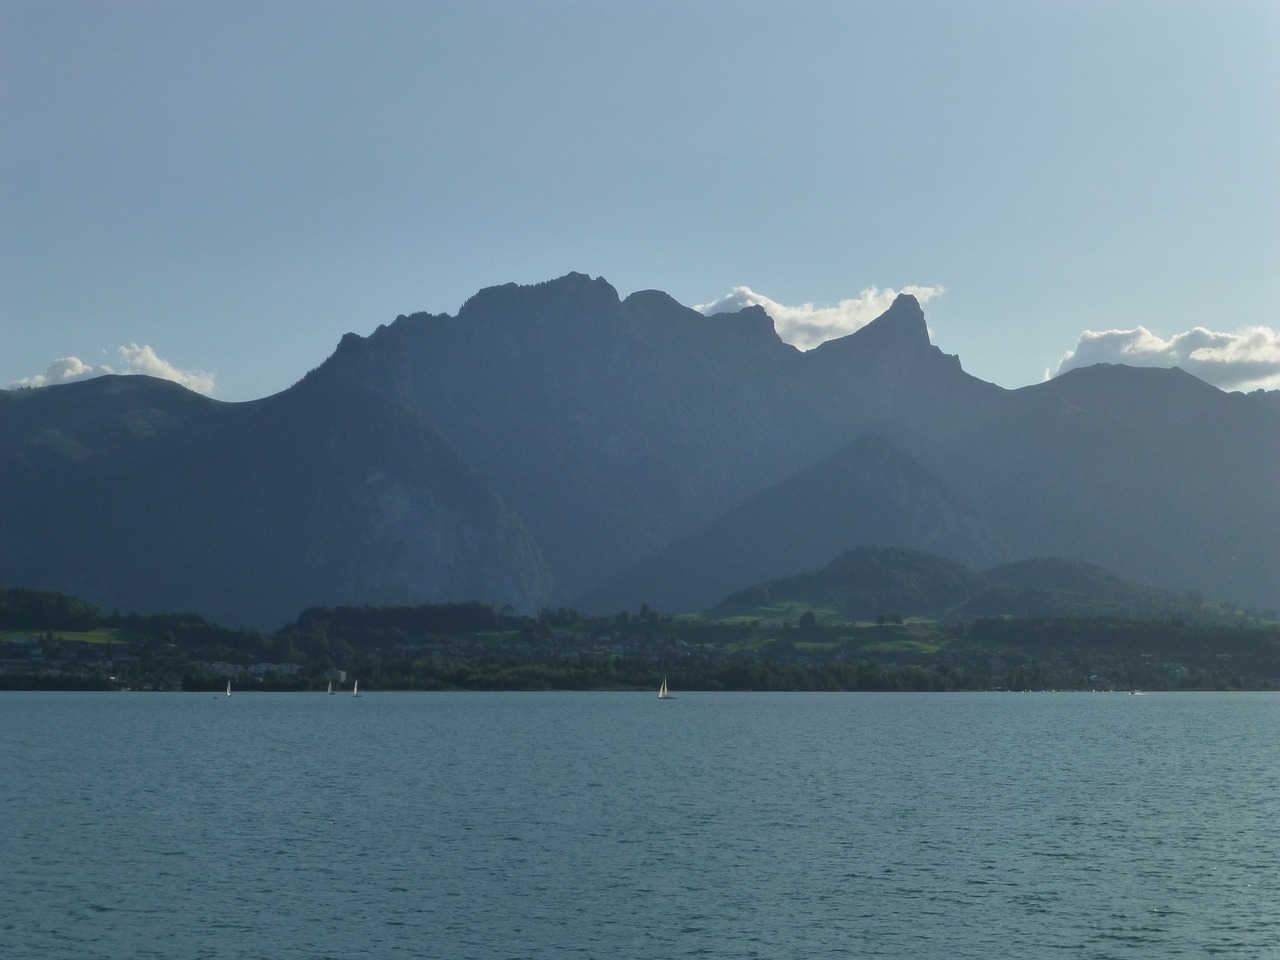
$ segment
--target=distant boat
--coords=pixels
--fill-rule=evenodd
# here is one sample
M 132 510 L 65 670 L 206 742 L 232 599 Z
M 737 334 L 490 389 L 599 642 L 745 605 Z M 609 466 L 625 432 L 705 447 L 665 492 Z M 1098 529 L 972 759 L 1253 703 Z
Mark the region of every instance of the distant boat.
M 358 688 L 358 680 L 355 680 L 353 687 L 353 697 L 359 697 L 360 695 Z
M 668 690 L 667 679 L 664 677 L 658 692 L 658 698 L 664 700 L 675 699 L 675 697 L 669 694 Z
M 226 691 L 226 696 L 228 697 L 232 696 L 231 681 L 230 683 L 230 679 L 227 684 Z
M 330 681 L 328 685 L 328 695 L 334 695 L 334 693 L 332 681 Z

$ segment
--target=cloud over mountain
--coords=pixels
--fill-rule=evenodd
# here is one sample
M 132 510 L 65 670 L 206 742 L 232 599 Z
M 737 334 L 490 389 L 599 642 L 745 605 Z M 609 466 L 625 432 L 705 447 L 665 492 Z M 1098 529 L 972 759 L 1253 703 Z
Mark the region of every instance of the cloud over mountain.
M 908 285 L 899 290 L 872 287 L 863 290 L 857 298 L 841 300 L 835 306 L 820 306 L 810 303 L 793 306 L 784 305 L 745 286 L 736 287 L 726 295 L 708 303 L 695 305 L 694 309 L 708 316 L 723 312 L 732 312 L 754 305 L 761 306 L 774 322 L 779 338 L 803 350 L 809 350 L 826 341 L 847 335 L 864 326 L 886 311 L 899 293 L 912 294 L 922 303 L 945 292 L 943 287 Z
M 1178 367 L 1224 390 L 1280 389 L 1280 331 L 1264 326 L 1247 326 L 1233 333 L 1217 332 L 1201 327 L 1177 334 L 1167 340 L 1140 326 L 1129 330 L 1083 331 L 1075 349 L 1067 352 L 1059 363 L 1055 374 L 1097 363 L 1119 363 L 1134 366 Z
M 14 382 L 10 387 L 38 387 L 87 379 L 110 374 L 140 374 L 176 382 L 193 391 L 206 395 L 212 395 L 216 386 L 214 374 L 202 371 L 184 371 L 158 356 L 151 346 L 134 343 L 117 348 L 121 363 L 120 367 L 88 364 L 74 356 L 60 358 L 52 362 L 43 373 Z

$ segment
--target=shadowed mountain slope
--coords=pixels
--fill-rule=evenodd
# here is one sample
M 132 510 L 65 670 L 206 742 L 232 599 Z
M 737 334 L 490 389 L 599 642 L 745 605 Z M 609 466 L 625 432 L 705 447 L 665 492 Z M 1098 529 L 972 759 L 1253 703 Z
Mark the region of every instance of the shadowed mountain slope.
M 265 400 L 231 406 L 200 398 L 168 382 L 139 377 L 109 377 L 21 394 L 27 428 L 6 415 L 6 468 L 1 483 L 7 520 L 0 532 L 0 581 L 77 594 L 108 609 L 195 611 L 227 624 L 277 625 L 315 603 L 405 603 L 480 597 L 533 609 L 551 594 L 550 576 L 535 545 L 516 518 L 434 430 L 391 406 L 380 394 L 354 386 L 333 394 L 305 384 Z M 51 430 L 46 403 L 70 409 Z
M 1037 558 L 1003 565 L 985 572 L 986 586 L 969 598 L 963 608 L 966 616 L 1069 617 L 1113 616 L 1135 618 L 1155 618 L 1198 614 L 1198 599 L 1178 597 L 1171 592 L 1126 581 L 1107 570 L 1092 564 L 1058 558 Z
M 765 312 L 756 307 L 708 318 L 655 291 L 637 293 L 622 301 L 605 281 L 574 274 L 534 287 L 504 286 L 480 292 L 456 316 L 405 316 L 366 339 L 349 338 L 330 362 L 387 391 L 437 425 L 518 512 L 538 540 L 566 597 L 583 597 L 606 580 L 852 441 L 892 411 L 937 410 L 941 422 L 1004 392 L 962 373 L 957 362 L 929 344 L 917 303 L 908 296 L 842 346 L 804 354 L 779 340 Z
M 887 544 L 936 552 L 945 551 L 981 567 L 1013 556 L 1008 546 L 964 501 L 925 468 L 880 436 L 867 435 L 743 504 L 583 599 L 582 605 L 590 610 L 635 609 L 643 602 L 659 610 L 689 610 L 705 608 L 744 586 L 815 568 L 861 544 Z
M 781 341 L 761 308 L 707 317 L 654 290 L 621 298 L 605 280 L 572 274 L 542 284 L 482 289 L 454 315 L 405 315 L 365 336 L 347 334 L 331 357 L 288 391 L 250 404 L 222 404 L 147 378 L 117 378 L 0 394 L 0 584 L 68 592 L 109 608 L 189 609 L 232 624 L 274 625 L 305 606 L 478 600 L 530 610 L 546 603 L 679 610 L 708 604 L 754 583 L 818 566 L 864 543 L 932 551 L 978 567 L 1032 557 L 1068 556 L 1104 566 L 1125 578 L 1262 607 L 1280 607 L 1280 413 L 1262 398 L 1223 393 L 1180 371 L 1095 366 L 1014 392 L 977 380 L 930 343 L 920 304 L 905 294 L 869 326 L 804 354 Z

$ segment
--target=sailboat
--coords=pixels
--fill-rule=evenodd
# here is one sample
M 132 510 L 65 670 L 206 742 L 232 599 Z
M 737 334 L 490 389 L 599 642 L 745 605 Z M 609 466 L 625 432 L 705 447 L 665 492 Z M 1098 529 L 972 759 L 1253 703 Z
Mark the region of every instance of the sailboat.
M 667 679 L 664 677 L 658 692 L 658 698 L 664 700 L 675 699 L 668 691 Z
M 353 697 L 359 697 L 360 695 L 358 688 L 358 680 L 355 680 L 353 687 Z
M 329 695 L 334 695 L 334 693 L 332 681 L 330 681 L 328 685 L 328 691 L 327 691 Z
M 228 697 L 232 696 L 231 682 L 232 681 L 228 680 L 226 691 L 226 696 Z

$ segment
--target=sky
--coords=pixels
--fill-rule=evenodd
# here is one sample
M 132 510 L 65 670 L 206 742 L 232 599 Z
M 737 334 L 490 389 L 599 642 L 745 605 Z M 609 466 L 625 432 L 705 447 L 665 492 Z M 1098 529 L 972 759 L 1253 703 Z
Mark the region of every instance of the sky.
M 606 278 L 622 295 L 653 288 L 707 310 L 760 302 L 785 338 L 803 348 L 858 328 L 905 289 L 921 298 L 934 342 L 975 376 L 1016 389 L 1078 364 L 1101 362 L 1178 365 L 1228 390 L 1280 387 L 1280 7 L 1274 0 L 979 0 L 757 3 L 704 0 L 465 2 L 282 0 L 0 0 L 0 386 L 46 384 L 111 371 L 163 375 L 227 402 L 283 391 L 331 354 L 344 332 L 367 334 L 402 313 L 451 313 L 483 286 L 538 282 L 576 271 Z

